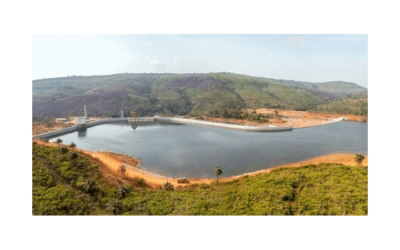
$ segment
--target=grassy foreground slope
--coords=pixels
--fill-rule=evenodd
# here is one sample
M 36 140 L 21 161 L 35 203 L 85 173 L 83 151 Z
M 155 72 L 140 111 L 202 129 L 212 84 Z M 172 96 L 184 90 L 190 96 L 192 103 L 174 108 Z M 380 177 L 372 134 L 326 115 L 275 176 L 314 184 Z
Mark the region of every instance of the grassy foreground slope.
M 277 169 L 268 174 L 253 176 L 246 176 L 229 182 L 207 185 L 192 185 L 172 191 L 161 189 L 151 189 L 147 187 L 143 179 L 130 180 L 107 173 L 101 163 L 73 151 L 61 153 L 58 148 L 45 146 L 33 143 L 32 152 L 32 214 L 37 215 L 98 215 L 107 214 L 140 215 L 368 215 L 368 167 L 353 167 L 337 164 L 329 164 L 311 165 L 295 168 Z

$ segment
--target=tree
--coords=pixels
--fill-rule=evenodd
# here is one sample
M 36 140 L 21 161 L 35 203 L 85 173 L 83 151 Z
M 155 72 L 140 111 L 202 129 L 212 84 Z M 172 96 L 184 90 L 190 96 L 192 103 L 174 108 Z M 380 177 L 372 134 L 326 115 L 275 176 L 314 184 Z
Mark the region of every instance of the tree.
M 356 154 L 355 158 L 355 162 L 356 161 L 358 165 L 362 165 L 361 164 L 365 157 L 363 156 L 365 155 L 360 154 Z
M 214 173 L 216 174 L 217 178 L 217 187 L 218 185 L 218 176 L 222 174 L 223 174 L 222 168 L 218 166 L 214 169 Z
M 124 165 L 120 165 L 117 171 L 119 173 L 123 176 L 125 176 L 127 169 L 126 171 L 126 166 Z
M 62 140 L 58 138 L 55 142 L 59 145 L 57 146 L 60 147 L 60 145 L 63 141 Z
M 162 114 L 164 117 L 172 117 L 172 114 L 170 113 L 171 112 L 166 109 L 165 108 Z
M 167 181 L 167 182 L 163 184 L 164 189 L 169 191 L 173 191 L 174 189 L 173 183 L 172 185 L 171 183 Z
M 45 145 L 49 142 L 49 139 L 47 138 L 42 138 L 41 140 L 43 141 Z
M 118 211 L 121 207 L 121 204 L 119 200 L 117 199 L 111 198 L 113 199 L 110 199 L 106 205 L 106 209 L 107 211 L 111 211 L 114 215 L 116 215 Z
M 73 166 L 75 166 L 76 160 L 76 158 L 77 160 L 79 156 L 77 152 L 73 151 L 73 153 L 72 151 L 69 157 L 71 161 L 72 159 Z
M 97 184 L 95 180 L 91 178 L 87 178 L 89 179 L 86 179 L 84 184 L 83 187 L 89 194 L 93 195 L 93 194 L 97 189 Z
M 68 152 L 68 148 L 66 147 L 62 147 L 61 146 L 60 151 L 63 155 L 65 159 L 65 154 L 69 153 Z
M 76 144 L 74 142 L 70 142 L 72 143 L 68 146 L 72 149 L 76 148 Z
M 121 194 L 123 199 L 125 199 L 125 195 L 129 193 L 130 189 L 126 184 L 122 184 L 122 186 L 121 184 L 118 190 L 118 194 L 119 193 Z

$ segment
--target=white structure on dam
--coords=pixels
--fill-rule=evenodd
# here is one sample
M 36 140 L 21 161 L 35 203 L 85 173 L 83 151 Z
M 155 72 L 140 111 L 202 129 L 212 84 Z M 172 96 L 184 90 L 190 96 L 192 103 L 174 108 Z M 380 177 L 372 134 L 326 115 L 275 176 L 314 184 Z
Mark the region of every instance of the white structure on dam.
M 95 126 L 102 124 L 116 122 L 159 122 L 174 123 L 191 125 L 206 126 L 219 127 L 221 128 L 237 130 L 253 132 L 268 132 L 289 131 L 294 130 L 292 126 L 281 127 L 273 126 L 274 125 L 266 126 L 255 126 L 241 125 L 212 122 L 207 121 L 195 120 L 185 118 L 169 117 L 145 117 L 123 118 L 109 118 L 101 119 L 94 121 L 86 123 L 86 119 L 82 116 L 83 117 L 79 117 L 78 126 L 75 126 L 54 131 L 48 132 L 34 136 L 32 138 L 44 138 L 53 137 L 58 135 L 75 131 L 83 125 L 87 128 Z M 335 119 L 332 119 L 325 124 L 315 125 L 316 126 L 320 126 L 341 121 L 343 121 L 345 117 L 340 117 Z M 313 125 L 308 127 L 314 127 Z
M 132 118 L 127 118 L 128 122 L 153 122 L 155 121 L 155 117 L 133 117 L 135 118 L 130 117 Z
M 82 116 L 78 118 L 78 125 L 82 125 L 86 123 L 86 120 L 84 116 Z
M 230 124 L 215 122 L 204 121 L 198 120 L 194 120 L 185 118 L 165 117 L 156 117 L 155 116 L 154 121 L 159 122 L 166 122 L 184 124 L 195 125 L 206 126 L 219 127 L 229 129 L 246 131 L 253 132 L 259 132 L 286 131 L 293 130 L 292 126 L 281 127 L 259 126 L 238 125 L 234 124 Z

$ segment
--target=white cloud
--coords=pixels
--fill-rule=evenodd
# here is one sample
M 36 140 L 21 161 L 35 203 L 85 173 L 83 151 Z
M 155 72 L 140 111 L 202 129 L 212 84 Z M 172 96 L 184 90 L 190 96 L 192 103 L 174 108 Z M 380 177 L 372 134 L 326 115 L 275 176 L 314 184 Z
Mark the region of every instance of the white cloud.
M 273 52 L 269 52 L 268 55 L 273 55 L 274 53 Z
M 150 65 L 151 65 L 155 73 L 164 73 L 167 65 L 165 62 L 155 60 L 151 60 L 153 61 L 150 61 Z
M 151 62 L 150 60 L 150 65 L 155 66 L 161 66 L 166 65 L 166 63 L 161 61 L 153 60 Z

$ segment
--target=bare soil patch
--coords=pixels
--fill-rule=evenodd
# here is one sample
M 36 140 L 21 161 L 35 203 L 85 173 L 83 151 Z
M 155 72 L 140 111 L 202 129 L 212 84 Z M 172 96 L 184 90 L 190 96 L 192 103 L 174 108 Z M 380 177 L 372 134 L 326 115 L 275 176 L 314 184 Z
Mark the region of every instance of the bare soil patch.
M 346 120 L 351 121 L 364 122 L 367 118 L 364 116 L 349 114 L 342 114 L 322 113 L 303 111 L 282 110 L 268 109 L 263 109 L 249 109 L 246 111 L 250 114 L 254 111 L 258 114 L 268 115 L 272 115 L 274 117 L 269 119 L 269 122 L 261 122 L 246 120 L 223 118 L 217 118 L 206 116 L 202 116 L 203 120 L 208 121 L 226 123 L 242 125 L 263 126 L 267 126 L 271 125 L 276 126 L 291 126 L 294 128 L 300 128 L 321 125 L 327 124 L 333 119 L 341 117 L 345 117 Z

